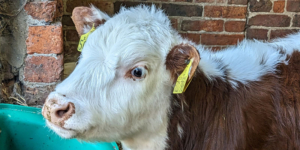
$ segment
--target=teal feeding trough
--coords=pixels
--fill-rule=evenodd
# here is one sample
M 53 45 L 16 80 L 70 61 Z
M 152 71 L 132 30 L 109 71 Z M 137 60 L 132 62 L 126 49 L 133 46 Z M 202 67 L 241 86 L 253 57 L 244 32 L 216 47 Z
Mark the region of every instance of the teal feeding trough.
M 117 145 L 115 142 L 107 143 L 103 142 L 95 143 L 80 142 L 75 139 L 63 139 L 61 138 L 48 128 L 46 127 L 45 122 L 41 114 L 41 109 L 37 108 L 16 105 L 6 104 L 0 104 L 0 150 L 119 150 Z

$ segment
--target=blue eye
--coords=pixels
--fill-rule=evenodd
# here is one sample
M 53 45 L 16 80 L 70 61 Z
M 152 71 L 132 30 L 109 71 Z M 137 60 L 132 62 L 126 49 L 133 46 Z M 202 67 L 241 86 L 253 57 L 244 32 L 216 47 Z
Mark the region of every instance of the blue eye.
M 138 78 L 143 77 L 144 73 L 142 68 L 136 68 L 132 70 L 131 73 L 133 76 L 138 77 Z

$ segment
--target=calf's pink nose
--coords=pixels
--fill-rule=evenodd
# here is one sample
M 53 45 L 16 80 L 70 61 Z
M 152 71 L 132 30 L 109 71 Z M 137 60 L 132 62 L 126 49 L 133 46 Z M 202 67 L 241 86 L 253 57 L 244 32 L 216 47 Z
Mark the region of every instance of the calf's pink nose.
M 51 100 L 47 100 L 44 106 L 42 111 L 42 115 L 50 122 L 56 125 L 63 127 L 65 123 L 65 121 L 69 119 L 75 112 L 75 107 L 73 103 L 69 102 L 70 103 L 60 104 L 56 101 L 58 100 L 53 100 L 49 99 Z

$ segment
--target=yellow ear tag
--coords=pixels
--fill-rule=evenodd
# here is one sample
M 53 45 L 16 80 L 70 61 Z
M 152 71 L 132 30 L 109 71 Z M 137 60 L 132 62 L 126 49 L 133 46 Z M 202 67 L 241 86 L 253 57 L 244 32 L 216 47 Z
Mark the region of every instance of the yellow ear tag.
M 192 81 L 190 80 L 187 84 L 187 78 L 188 80 L 189 73 L 193 60 L 190 60 L 189 64 L 188 64 L 184 70 L 179 76 L 176 82 L 173 92 L 173 94 L 180 94 L 184 92 L 185 92 L 185 91 L 190 83 Z
M 94 24 L 93 25 L 93 26 L 90 31 L 84 34 L 80 37 L 80 39 L 77 50 L 80 52 L 81 52 L 86 41 L 88 37 L 95 29 Z

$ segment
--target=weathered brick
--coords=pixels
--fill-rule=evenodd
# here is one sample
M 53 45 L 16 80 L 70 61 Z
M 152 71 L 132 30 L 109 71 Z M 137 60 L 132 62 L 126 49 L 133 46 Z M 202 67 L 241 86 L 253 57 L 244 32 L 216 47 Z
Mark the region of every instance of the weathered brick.
M 290 12 L 300 12 L 300 0 L 287 0 L 287 5 L 286 10 Z
M 249 5 L 250 5 L 249 7 L 251 12 L 270 12 L 270 11 L 272 8 L 272 2 L 269 0 L 250 0 Z
M 247 0 L 228 0 L 228 4 L 234 4 L 247 5 Z
M 245 26 L 246 22 L 244 21 L 227 21 L 225 24 L 225 31 L 232 32 L 243 32 L 245 30 Z
M 200 44 L 200 34 L 192 33 L 180 33 L 181 36 L 190 40 L 197 44 Z
M 286 1 L 274 1 L 273 11 L 277 13 L 283 13 L 284 12 L 285 2 Z
M 266 29 L 248 29 L 246 30 L 247 34 L 247 39 L 253 39 L 264 40 L 268 40 L 268 30 Z
M 24 97 L 26 101 L 27 105 L 31 106 L 38 105 L 43 105 L 46 99 L 50 93 L 51 92 L 55 89 L 55 85 L 48 85 L 46 86 L 40 87 L 36 87 L 24 86 L 23 89 L 24 93 Z
M 56 9 L 56 13 L 55 16 L 58 17 L 62 17 L 64 12 L 63 5 L 63 0 L 54 0 L 57 1 Z
M 73 20 L 72 22 L 71 16 L 67 15 L 64 15 L 62 19 L 62 25 L 65 26 L 75 26 Z
M 208 3 L 213 3 L 215 1 L 213 0 L 195 0 L 195 2 Z
M 202 16 L 203 7 L 202 6 L 194 5 L 185 5 L 169 4 L 162 4 L 162 9 L 164 9 L 166 13 L 170 16 L 185 16 L 189 17 L 194 16 Z
M 46 2 L 30 2 L 25 5 L 24 9 L 26 10 L 27 14 L 32 16 L 32 18 L 40 20 L 43 20 L 47 22 L 52 22 L 56 15 L 55 16 L 57 9 L 56 10 L 57 2 L 55 1 L 48 1 Z
M 291 18 L 289 16 L 283 15 L 257 15 L 251 18 L 250 17 L 248 24 L 251 25 L 261 26 L 274 27 L 286 27 L 290 26 L 290 22 Z
M 66 41 L 70 41 L 79 42 L 79 38 L 80 39 L 78 34 L 76 30 L 66 30 L 65 33 Z
M 176 18 L 172 18 L 170 19 L 172 27 L 177 30 L 178 28 L 178 20 Z
M 214 31 L 218 32 L 223 31 L 223 27 L 224 21 L 222 20 L 201 20 L 199 21 L 186 20 L 182 21 L 181 29 L 184 31 L 199 31 L 201 30 L 211 32 L 209 31 Z
M 244 35 L 239 34 L 235 35 L 230 35 L 214 34 L 202 34 L 201 37 L 201 44 L 210 45 L 233 45 L 237 44 L 238 41 L 242 41 L 244 39 Z
M 285 29 L 281 30 L 272 30 L 270 35 L 270 39 L 279 38 L 287 36 L 289 34 L 297 32 L 297 30 L 293 29 Z
M 114 6 L 113 2 L 105 2 L 97 0 L 68 0 L 66 4 L 66 10 L 68 13 L 72 13 L 72 12 L 75 7 L 82 6 L 90 6 L 90 4 L 92 4 L 98 8 L 102 11 L 103 11 L 110 15 L 114 14 Z
M 293 19 L 293 27 L 300 27 L 300 13 L 299 15 L 295 15 Z
M 48 56 L 30 56 L 25 59 L 24 75 L 24 79 L 25 81 L 34 82 L 43 82 L 45 83 L 56 82 L 60 80 L 61 75 L 63 68 L 63 57 L 62 55 L 58 55 L 57 58 Z
M 48 26 L 30 26 L 28 30 L 28 36 L 26 41 L 27 51 L 28 54 L 37 53 L 48 54 L 53 53 L 57 54 L 62 53 L 63 49 L 62 27 L 61 25 L 50 25 Z
M 157 6 L 159 6 L 158 4 L 149 2 L 148 3 L 146 2 L 122 2 L 118 1 L 114 3 L 114 7 L 115 13 L 118 13 L 121 7 L 123 7 L 127 8 L 137 6 L 141 4 L 145 5 L 150 6 L 153 4 Z
M 204 15 L 207 17 L 214 17 L 231 18 L 244 18 L 246 17 L 246 13 L 247 9 L 246 7 L 242 7 L 228 6 L 205 6 L 204 11 Z
M 71 44 L 65 43 L 64 46 L 64 63 L 71 62 L 77 62 L 79 57 L 81 53 L 77 50 L 78 44 Z

